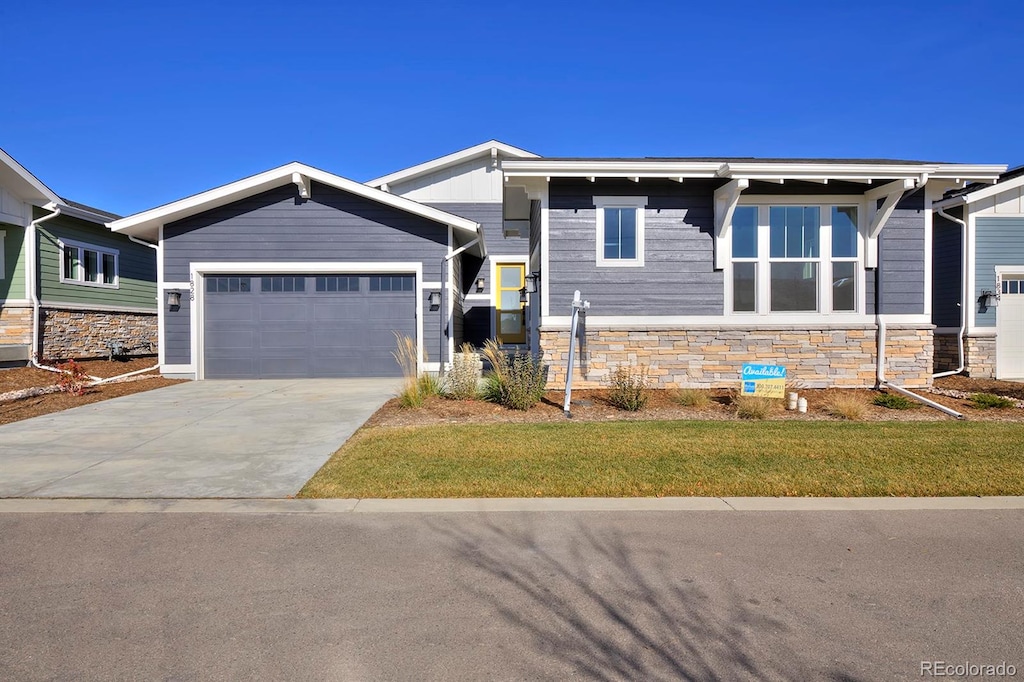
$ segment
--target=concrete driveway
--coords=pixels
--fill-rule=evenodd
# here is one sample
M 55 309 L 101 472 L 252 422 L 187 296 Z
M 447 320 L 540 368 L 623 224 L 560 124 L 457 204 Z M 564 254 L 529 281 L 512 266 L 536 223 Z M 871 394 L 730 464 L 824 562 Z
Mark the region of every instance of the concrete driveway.
M 399 379 L 335 379 L 321 380 L 202 381 L 185 383 L 0 426 L 0 497 L 217 498 L 277 498 L 295 494 L 341 444 L 399 388 Z

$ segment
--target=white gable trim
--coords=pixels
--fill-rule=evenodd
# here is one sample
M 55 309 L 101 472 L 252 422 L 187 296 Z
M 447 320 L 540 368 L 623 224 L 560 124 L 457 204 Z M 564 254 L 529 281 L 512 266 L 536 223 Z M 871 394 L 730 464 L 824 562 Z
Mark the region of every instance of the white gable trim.
M 987 187 L 977 189 L 977 190 L 935 203 L 934 206 L 942 208 L 964 204 L 972 204 L 984 199 L 999 195 L 1004 192 L 1012 190 L 1024 186 L 1024 175 L 1022 175 L 1011 179 L 993 184 Z
M 305 187 L 312 180 L 341 190 L 451 227 L 475 238 L 483 236 L 479 223 L 439 210 L 297 162 L 293 162 L 277 168 L 152 209 L 108 223 L 111 230 L 142 237 L 156 241 L 160 226 L 294 182 Z M 478 248 L 482 257 L 485 253 L 481 239 Z
M 540 158 L 535 154 L 527 151 L 495 140 L 491 140 L 481 144 L 461 150 L 433 160 L 394 172 L 367 182 L 368 186 L 379 188 L 385 185 L 400 183 L 447 167 L 456 165 L 477 157 L 490 155 L 496 164 L 498 154 L 521 159 L 527 159 Z
M 24 200 L 36 205 L 54 204 L 63 205 L 63 201 L 36 177 L 4 151 L 0 148 L 0 184 Z

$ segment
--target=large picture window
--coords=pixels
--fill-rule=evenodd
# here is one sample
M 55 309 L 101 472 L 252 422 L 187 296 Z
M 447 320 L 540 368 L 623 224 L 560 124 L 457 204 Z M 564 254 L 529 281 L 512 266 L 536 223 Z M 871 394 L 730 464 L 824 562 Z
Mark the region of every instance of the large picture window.
M 731 228 L 731 301 L 733 313 L 784 314 L 857 312 L 859 297 L 860 248 L 859 211 L 856 205 L 808 205 L 740 205 L 734 211 Z
M 60 241 L 60 246 L 62 254 L 61 263 L 61 281 L 65 283 L 114 288 L 118 288 L 118 251 L 86 244 Z
M 644 262 L 644 214 L 647 201 L 647 197 L 594 197 L 597 216 L 597 266 L 642 266 Z

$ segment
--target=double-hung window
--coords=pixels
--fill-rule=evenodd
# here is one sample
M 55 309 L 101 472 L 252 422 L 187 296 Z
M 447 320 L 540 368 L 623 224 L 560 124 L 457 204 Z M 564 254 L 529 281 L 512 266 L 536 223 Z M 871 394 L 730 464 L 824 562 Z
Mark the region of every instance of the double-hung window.
M 65 283 L 114 288 L 118 288 L 118 264 L 119 254 L 117 250 L 81 243 L 60 241 L 61 255 L 61 282 Z
M 644 215 L 648 197 L 593 197 L 597 215 L 597 226 L 596 241 L 598 266 L 644 266 Z
M 859 298 L 860 247 L 859 214 L 857 205 L 808 204 L 764 205 L 740 205 L 734 211 L 731 229 L 731 306 L 734 313 L 784 314 L 857 312 Z

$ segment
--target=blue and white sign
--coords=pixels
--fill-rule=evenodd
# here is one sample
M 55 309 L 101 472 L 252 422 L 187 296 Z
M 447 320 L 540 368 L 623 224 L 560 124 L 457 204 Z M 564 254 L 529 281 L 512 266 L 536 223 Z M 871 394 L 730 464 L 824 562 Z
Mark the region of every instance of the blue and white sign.
M 743 363 L 742 368 L 742 387 L 741 394 L 746 395 L 755 395 L 776 398 L 783 398 L 785 394 L 785 386 L 787 373 L 786 366 Z

